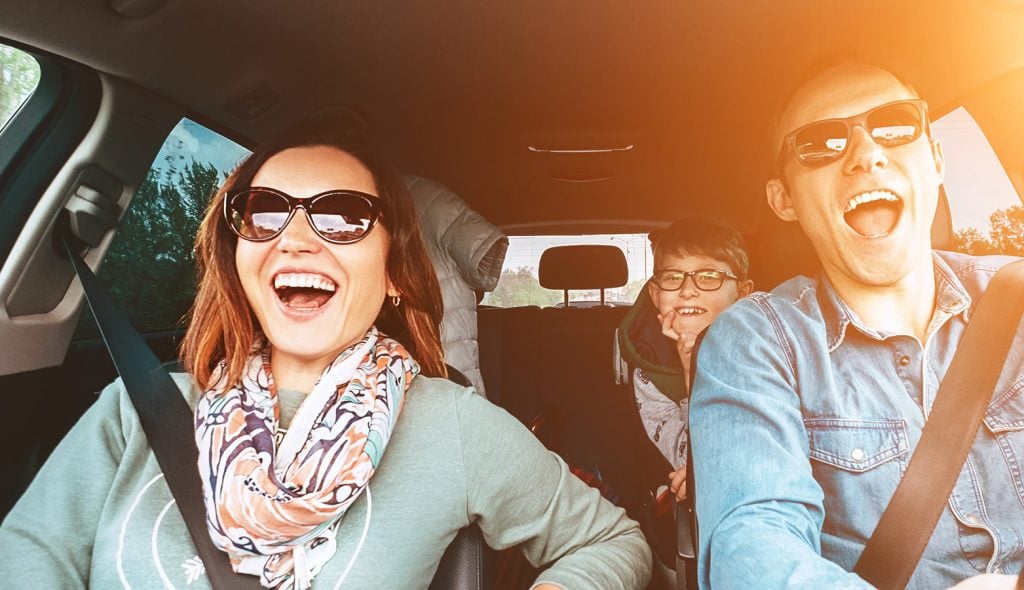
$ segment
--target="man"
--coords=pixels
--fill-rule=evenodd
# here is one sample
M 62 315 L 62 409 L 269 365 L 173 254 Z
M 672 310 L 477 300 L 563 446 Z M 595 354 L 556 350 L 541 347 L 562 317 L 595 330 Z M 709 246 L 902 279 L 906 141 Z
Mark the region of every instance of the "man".
M 768 293 L 756 293 L 726 310 L 710 328 L 701 347 L 691 406 L 691 427 L 700 532 L 698 573 L 702 586 L 715 588 L 863 588 L 871 586 L 851 572 L 903 474 L 975 303 L 999 267 L 1015 259 L 932 252 L 929 234 L 944 168 L 941 149 L 927 127 L 927 111 L 914 90 L 887 71 L 863 64 L 847 63 L 819 71 L 796 91 L 779 117 L 772 139 L 779 155 L 777 176 L 765 185 L 769 205 L 782 220 L 797 221 L 811 240 L 823 270 L 817 278 L 796 277 Z M 962 587 L 1012 588 L 1016 576 L 979 574 L 1016 574 L 1024 563 L 1024 337 L 1019 329 L 980 433 L 908 588 L 943 589 L 968 579 Z

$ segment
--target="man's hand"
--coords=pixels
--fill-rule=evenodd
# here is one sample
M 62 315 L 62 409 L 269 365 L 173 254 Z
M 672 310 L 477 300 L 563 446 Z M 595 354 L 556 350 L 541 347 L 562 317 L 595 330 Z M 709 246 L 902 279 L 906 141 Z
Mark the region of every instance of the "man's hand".
M 686 469 L 683 467 L 676 471 L 668 473 L 670 482 L 669 487 L 670 491 L 675 494 L 676 501 L 679 502 L 683 501 L 686 497 L 687 490 L 686 483 Z
M 983 574 L 968 578 L 957 584 L 949 590 L 1014 590 L 1017 579 L 1017 576 L 1012 575 L 992 574 Z

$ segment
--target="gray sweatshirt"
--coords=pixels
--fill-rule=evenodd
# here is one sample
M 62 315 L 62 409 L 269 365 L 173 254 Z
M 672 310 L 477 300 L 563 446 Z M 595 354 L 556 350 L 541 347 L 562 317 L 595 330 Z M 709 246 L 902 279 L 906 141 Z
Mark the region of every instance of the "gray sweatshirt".
M 490 546 L 500 548 L 520 545 L 531 564 L 554 564 L 537 579 L 570 588 L 644 588 L 649 576 L 650 552 L 637 525 L 578 479 L 509 414 L 466 389 L 444 380 L 420 377 L 414 380 L 390 444 L 367 489 L 348 511 L 338 529 L 336 554 L 315 578 L 313 588 L 427 588 L 447 545 L 459 529 L 476 520 Z M 109 386 L 58 447 L 0 528 L 0 570 L 5 588 L 209 588 L 209 582 L 120 380 Z M 199 394 L 186 374 L 174 376 L 192 406 Z

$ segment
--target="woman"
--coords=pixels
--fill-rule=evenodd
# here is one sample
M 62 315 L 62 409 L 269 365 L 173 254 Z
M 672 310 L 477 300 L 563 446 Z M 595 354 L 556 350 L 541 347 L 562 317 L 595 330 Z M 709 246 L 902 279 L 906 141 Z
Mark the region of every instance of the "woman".
M 231 177 L 207 210 L 197 241 L 200 284 L 182 355 L 189 374 L 175 377 L 196 413 L 196 435 L 209 531 L 215 545 L 228 553 L 235 571 L 258 576 L 266 588 L 426 588 L 447 545 L 459 529 L 476 520 L 492 547 L 520 545 L 532 563 L 554 564 L 539 577 L 537 587 L 606 588 L 643 586 L 648 578 L 649 551 L 636 525 L 577 479 L 514 419 L 473 393 L 446 380 L 438 333 L 442 305 L 437 283 L 419 237 L 411 201 L 395 174 L 353 141 L 302 128 L 259 148 Z M 0 568 L 11 587 L 208 587 L 203 569 L 120 382 L 114 382 L 66 437 L 0 529 Z

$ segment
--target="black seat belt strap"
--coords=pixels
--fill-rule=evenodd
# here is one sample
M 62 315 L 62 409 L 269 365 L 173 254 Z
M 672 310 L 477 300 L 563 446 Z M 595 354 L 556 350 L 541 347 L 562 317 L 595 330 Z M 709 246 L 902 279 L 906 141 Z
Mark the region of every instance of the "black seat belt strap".
M 177 386 L 159 360 L 138 333 L 120 312 L 90 269 L 68 244 L 64 237 L 64 247 L 79 279 L 106 346 L 139 417 L 141 425 L 196 547 L 212 586 L 218 590 L 261 587 L 257 577 L 237 574 L 232 570 L 226 553 L 215 547 L 208 533 L 202 489 L 197 467 L 198 455 L 194 435 L 194 415 Z
M 1024 260 L 1003 267 L 998 271 L 978 303 L 937 393 L 933 407 L 904 475 L 853 571 L 881 590 L 902 590 L 909 581 L 941 515 L 977 434 L 1024 312 Z

